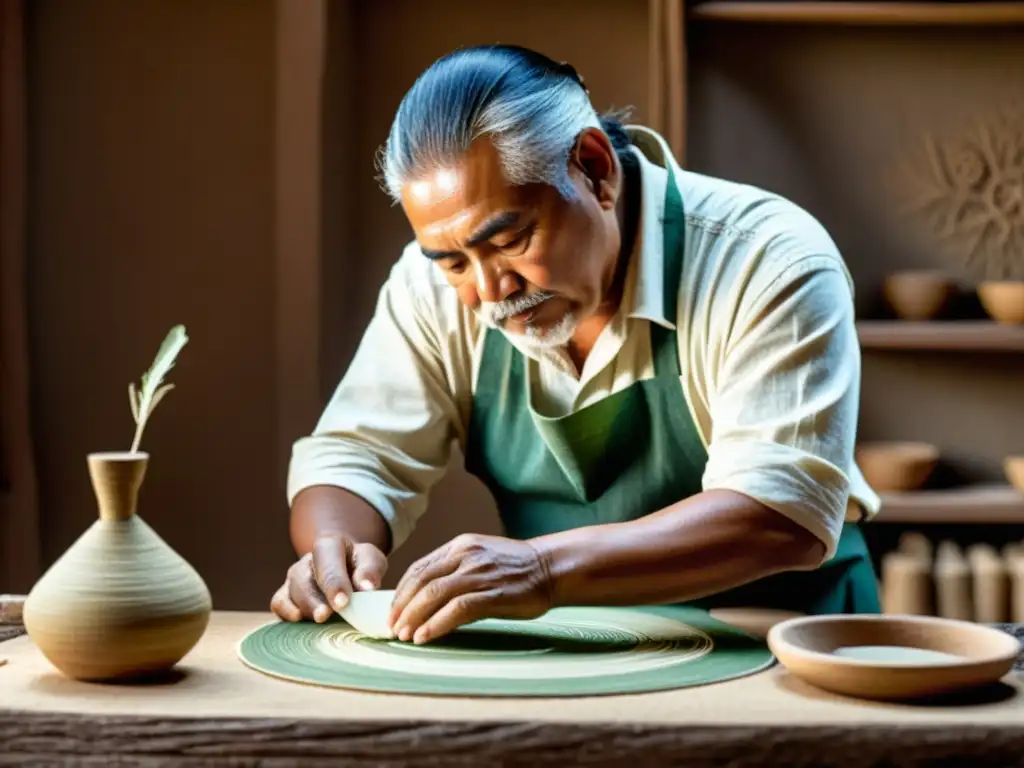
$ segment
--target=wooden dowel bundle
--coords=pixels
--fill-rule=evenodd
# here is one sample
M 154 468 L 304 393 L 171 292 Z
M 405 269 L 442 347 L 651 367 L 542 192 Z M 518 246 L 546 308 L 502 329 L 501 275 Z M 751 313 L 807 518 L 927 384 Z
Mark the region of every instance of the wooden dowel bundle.
M 971 568 L 974 612 L 974 620 L 983 623 L 997 623 L 1007 621 L 1010 614 L 1010 582 L 1006 563 L 995 548 L 986 544 L 975 544 L 967 549 L 967 560 Z
M 884 613 L 897 614 L 931 615 L 933 611 L 931 564 L 930 558 L 917 553 L 897 551 L 887 554 L 882 560 L 882 608 Z
M 941 617 L 985 623 L 1024 622 L 1024 542 L 1009 543 L 1000 550 L 989 544 L 972 544 L 963 549 L 955 541 L 943 540 L 935 548 L 925 535 L 917 532 L 908 532 L 900 536 L 897 548 L 881 557 L 881 592 L 883 612 L 890 614 L 934 615 Z
M 1024 622 L 1024 545 L 1017 543 L 1006 545 L 1003 550 L 1003 558 L 1006 566 L 1011 587 L 1010 621 L 1017 622 Z
M 933 574 L 935 585 L 937 615 L 942 617 L 970 621 L 974 619 L 972 579 L 971 569 L 959 546 L 954 542 L 946 540 L 937 546 Z

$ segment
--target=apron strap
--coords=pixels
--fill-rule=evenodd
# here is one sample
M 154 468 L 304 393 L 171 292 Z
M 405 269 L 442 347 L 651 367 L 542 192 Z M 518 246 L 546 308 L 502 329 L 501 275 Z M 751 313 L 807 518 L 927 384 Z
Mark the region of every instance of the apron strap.
M 678 297 L 684 261 L 685 241 L 685 210 L 670 162 L 667 166 L 668 176 L 663 215 L 663 302 L 666 316 L 675 324 L 678 311 Z M 673 374 L 679 377 L 682 373 L 676 331 L 652 322 L 650 328 L 652 353 L 655 375 Z

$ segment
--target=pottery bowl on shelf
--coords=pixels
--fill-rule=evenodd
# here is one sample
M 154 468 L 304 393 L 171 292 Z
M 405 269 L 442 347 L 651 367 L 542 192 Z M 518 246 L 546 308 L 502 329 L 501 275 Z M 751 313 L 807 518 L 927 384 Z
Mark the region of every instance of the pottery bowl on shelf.
M 938 463 L 939 457 L 939 448 L 932 444 L 921 442 L 897 442 L 872 442 L 859 444 L 856 449 L 856 461 L 869 485 L 877 492 L 897 492 L 914 490 L 922 486 L 928 479 Z
M 940 315 L 947 305 L 954 291 L 953 281 L 946 275 L 938 271 L 912 270 L 892 273 L 886 276 L 883 282 L 882 290 L 884 298 L 897 316 L 904 320 L 919 321 L 932 319 Z
M 887 615 L 814 615 L 782 622 L 769 631 L 767 642 L 780 664 L 795 676 L 821 689 L 844 695 L 880 700 L 911 700 L 943 695 L 996 683 L 1010 671 L 1022 649 L 1021 642 L 1008 633 L 976 623 L 926 616 Z
M 1024 494 L 1024 455 L 1006 456 L 1003 462 L 1004 473 L 1009 483 L 1017 490 Z
M 979 300 L 985 310 L 993 320 L 1000 323 L 1013 324 L 1024 324 L 1024 281 L 990 281 L 980 283 L 977 288 L 977 292 Z

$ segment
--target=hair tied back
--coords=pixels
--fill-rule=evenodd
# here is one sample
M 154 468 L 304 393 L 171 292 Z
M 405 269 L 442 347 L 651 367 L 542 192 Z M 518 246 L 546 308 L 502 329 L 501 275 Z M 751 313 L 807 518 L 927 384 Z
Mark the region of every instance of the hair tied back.
M 572 65 L 565 61 L 559 63 L 559 68 L 562 73 L 568 76 L 578 83 L 585 92 L 589 95 L 589 90 L 585 83 L 584 79 Z

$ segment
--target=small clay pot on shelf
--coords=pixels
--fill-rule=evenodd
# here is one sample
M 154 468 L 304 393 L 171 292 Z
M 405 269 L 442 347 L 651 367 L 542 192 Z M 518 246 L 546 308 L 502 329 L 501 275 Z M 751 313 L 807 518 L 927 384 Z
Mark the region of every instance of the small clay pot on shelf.
M 882 293 L 891 310 L 901 319 L 912 321 L 922 321 L 934 319 L 942 315 L 954 293 L 955 288 L 953 280 L 942 272 L 927 270 L 909 270 L 890 274 L 883 280 Z
M 894 441 L 892 442 L 869 442 L 858 445 L 856 449 L 856 461 L 869 485 L 877 492 L 902 492 L 915 490 L 924 485 L 934 471 L 939 459 L 939 450 L 937 446 L 925 442 Z
M 987 281 L 979 284 L 977 288 L 978 297 L 982 306 L 992 319 L 999 323 L 1008 324 L 1024 324 L 1024 281 Z
M 1019 492 L 1024 493 L 1024 455 L 1012 455 L 1006 457 L 1003 462 L 1004 473 L 1008 482 Z

